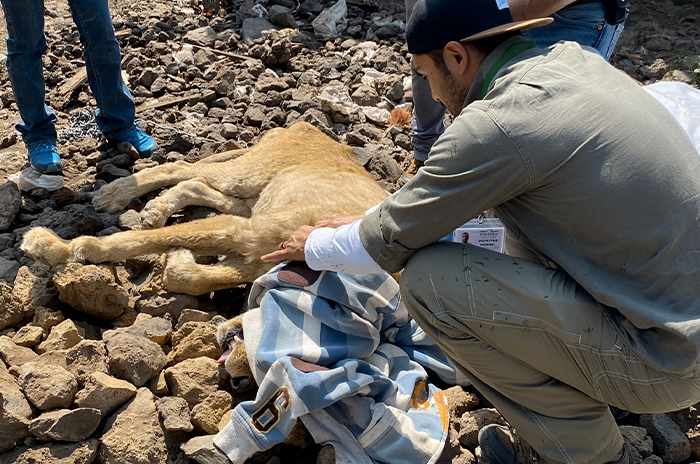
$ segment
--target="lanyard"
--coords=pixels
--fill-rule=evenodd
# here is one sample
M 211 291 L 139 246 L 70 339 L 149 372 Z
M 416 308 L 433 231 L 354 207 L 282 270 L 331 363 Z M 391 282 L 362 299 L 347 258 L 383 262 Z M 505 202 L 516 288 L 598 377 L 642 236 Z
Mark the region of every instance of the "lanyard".
M 534 42 L 530 41 L 526 42 L 520 42 L 513 45 L 496 61 L 486 74 L 482 85 L 481 94 L 481 99 L 483 99 L 487 93 L 490 85 L 498 71 L 509 61 L 524 51 L 535 47 Z

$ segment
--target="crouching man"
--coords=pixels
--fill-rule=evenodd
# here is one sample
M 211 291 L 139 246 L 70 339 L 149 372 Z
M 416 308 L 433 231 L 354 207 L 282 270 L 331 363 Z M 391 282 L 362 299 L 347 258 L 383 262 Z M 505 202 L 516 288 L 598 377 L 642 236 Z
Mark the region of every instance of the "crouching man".
M 457 117 L 433 147 L 427 162 L 412 180 L 359 221 L 336 219 L 327 227 L 302 227 L 265 260 L 305 259 L 311 268 L 360 273 L 404 270 L 400 288 L 409 312 L 511 424 L 512 428 L 490 426 L 482 429 L 478 439 L 484 454 L 493 463 L 521 463 L 536 459 L 552 463 L 627 463 L 622 438 L 608 405 L 638 413 L 674 411 L 700 402 L 700 158 L 682 128 L 657 101 L 592 50 L 566 41 L 537 50 L 516 31 L 545 24 L 547 19 L 513 22 L 505 0 L 419 0 L 407 27 L 408 45 L 418 72 L 429 80 L 434 95 Z M 443 236 L 489 208 L 507 225 L 509 256 L 464 244 L 437 242 Z

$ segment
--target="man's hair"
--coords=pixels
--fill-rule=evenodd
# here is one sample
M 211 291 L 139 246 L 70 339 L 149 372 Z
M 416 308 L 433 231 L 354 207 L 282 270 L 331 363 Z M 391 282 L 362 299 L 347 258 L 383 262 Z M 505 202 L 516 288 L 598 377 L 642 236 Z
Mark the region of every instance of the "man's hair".
M 501 44 L 512 37 L 519 35 L 519 31 L 515 31 L 466 42 L 460 42 L 465 46 L 471 47 L 484 58 L 487 56 Z M 449 71 L 443 57 L 443 47 L 429 51 L 427 55 L 432 59 L 439 71 L 447 75 Z

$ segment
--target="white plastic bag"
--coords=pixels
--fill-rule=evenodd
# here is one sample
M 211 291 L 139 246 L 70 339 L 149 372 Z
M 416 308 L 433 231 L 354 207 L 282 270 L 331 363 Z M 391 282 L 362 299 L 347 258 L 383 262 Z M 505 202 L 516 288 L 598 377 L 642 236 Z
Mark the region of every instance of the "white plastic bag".
M 184 44 L 181 49 L 173 53 L 173 56 L 176 62 L 179 64 L 183 63 L 187 65 L 190 65 L 194 63 L 194 55 L 193 46 L 188 44 Z
M 370 107 L 364 106 L 359 108 L 369 121 L 379 125 L 386 126 L 389 122 L 391 115 L 390 111 L 386 109 L 375 107 Z
M 43 175 L 34 169 L 30 167 L 19 172 L 8 176 L 8 180 L 9 180 L 15 183 L 20 191 L 29 191 L 39 187 L 50 191 L 60 190 L 63 186 L 63 177 L 59 175 Z
M 693 142 L 700 156 L 700 90 L 694 88 L 686 84 L 678 82 L 659 82 L 644 87 L 644 89 L 665 106 L 678 121 Z
M 346 17 L 347 13 L 347 6 L 345 0 L 339 0 L 338 2 L 322 11 L 317 18 L 314 19 L 312 23 L 314 30 L 316 36 L 326 39 L 335 38 L 347 27 L 347 21 Z
M 261 18 L 267 19 L 269 16 L 268 10 L 263 6 L 260 4 L 256 4 L 252 7 L 251 12 L 258 17 Z
M 346 117 L 359 111 L 360 107 L 354 103 L 347 89 L 344 85 L 328 85 L 323 88 L 318 96 L 318 99 L 324 108 L 342 116 Z

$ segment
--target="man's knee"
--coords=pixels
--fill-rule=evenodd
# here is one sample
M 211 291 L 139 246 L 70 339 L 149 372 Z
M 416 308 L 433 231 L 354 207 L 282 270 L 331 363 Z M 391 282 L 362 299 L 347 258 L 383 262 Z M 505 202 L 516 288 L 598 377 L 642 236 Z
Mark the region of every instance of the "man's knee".
M 418 296 L 423 295 L 427 292 L 434 292 L 430 283 L 430 275 L 435 272 L 432 271 L 441 267 L 441 260 L 440 256 L 444 254 L 447 248 L 455 249 L 455 244 L 437 243 L 418 250 L 408 261 L 402 274 L 400 280 L 401 293 L 405 295 L 409 295 Z

